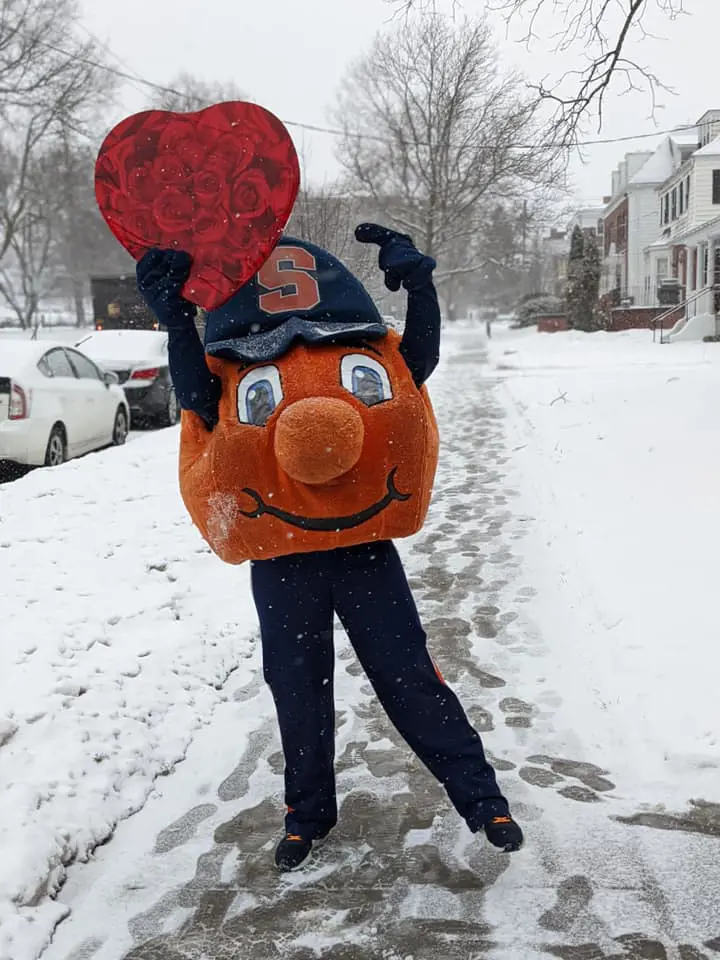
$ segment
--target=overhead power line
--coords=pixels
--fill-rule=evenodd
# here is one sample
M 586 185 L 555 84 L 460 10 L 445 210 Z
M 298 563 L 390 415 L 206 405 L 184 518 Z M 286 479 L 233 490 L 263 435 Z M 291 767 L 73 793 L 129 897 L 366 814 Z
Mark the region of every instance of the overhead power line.
M 63 49 L 57 45 L 42 41 L 36 41 L 41 45 L 72 61 L 79 62 L 104 71 L 136 86 L 140 84 L 146 88 L 180 97 L 188 95 L 169 86 L 151 81 L 139 75 Z M 660 137 L 695 129 L 696 124 L 686 124 L 667 129 L 639 134 L 579 141 L 575 146 L 582 147 L 613 144 Z M 350 137 L 356 140 L 367 140 L 389 144 L 397 142 L 378 135 L 359 133 L 297 121 L 283 120 L 285 126 L 338 137 Z M 538 148 L 538 144 L 526 144 L 518 143 L 509 145 L 511 149 L 532 150 Z M 428 143 L 413 143 L 408 145 L 419 146 L 432 146 Z M 107 45 L 102 44 L 107 51 Z
M 120 57 L 112 50 L 107 42 L 102 40 L 82 23 L 78 23 L 79 28 L 83 31 L 83 33 L 100 46 L 103 51 L 118 64 L 129 71 L 133 70 L 128 63 Z M 130 81 L 135 90 L 141 93 L 143 92 L 139 83 L 143 83 L 143 79 L 138 73 L 133 73 L 133 79 Z

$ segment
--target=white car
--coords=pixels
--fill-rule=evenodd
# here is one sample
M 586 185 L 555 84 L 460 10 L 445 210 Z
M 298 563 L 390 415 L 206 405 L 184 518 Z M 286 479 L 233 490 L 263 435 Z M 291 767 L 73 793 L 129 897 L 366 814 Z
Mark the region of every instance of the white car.
M 96 331 L 89 333 L 75 345 L 103 368 L 116 373 L 127 397 L 133 422 L 172 426 L 180 420 L 180 411 L 169 371 L 168 334 L 162 331 L 124 329 Z
M 44 341 L 0 340 L 0 459 L 32 466 L 57 465 L 68 459 L 112 444 L 122 445 L 127 437 L 130 420 L 129 406 L 114 373 L 101 371 L 97 365 L 79 351 L 63 344 Z

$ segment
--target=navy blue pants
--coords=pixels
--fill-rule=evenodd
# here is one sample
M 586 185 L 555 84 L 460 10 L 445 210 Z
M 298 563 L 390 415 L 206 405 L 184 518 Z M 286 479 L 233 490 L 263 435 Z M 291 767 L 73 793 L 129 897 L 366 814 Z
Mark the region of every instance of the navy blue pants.
M 337 821 L 334 767 L 335 727 L 333 684 L 334 665 L 333 618 L 336 611 L 376 693 L 393 724 L 427 768 L 444 785 L 455 808 L 475 832 L 491 817 L 507 814 L 508 808 L 498 786 L 493 768 L 487 762 L 480 737 L 469 722 L 454 692 L 441 681 L 426 647 L 426 637 L 397 551 L 390 541 L 356 547 L 287 557 L 252 563 L 252 585 L 261 627 L 264 676 L 275 699 L 285 760 L 286 830 L 311 840 L 326 833 Z

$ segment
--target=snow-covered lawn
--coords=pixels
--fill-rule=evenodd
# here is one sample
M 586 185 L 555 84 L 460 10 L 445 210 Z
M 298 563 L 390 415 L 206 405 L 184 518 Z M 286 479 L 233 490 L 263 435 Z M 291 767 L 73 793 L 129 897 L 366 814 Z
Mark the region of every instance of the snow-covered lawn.
M 198 727 L 207 722 L 224 695 L 223 682 L 252 653 L 256 621 L 249 599 L 246 568 L 229 568 L 213 558 L 187 520 L 176 482 L 177 429 L 142 434 L 128 447 L 95 454 L 53 470 L 38 470 L 14 484 L 0 486 L 0 583 L 2 587 L 0 661 L 0 959 L 23 960 L 36 956 L 64 908 L 46 897 L 63 880 L 65 863 L 86 853 L 110 835 L 118 819 L 142 807 L 156 776 L 171 769 L 183 756 Z M 237 600 L 218 609 L 214 599 L 220 594 Z
M 563 334 L 509 333 L 492 341 L 492 361 L 509 413 L 512 476 L 533 529 L 523 546 L 524 570 L 539 592 L 531 610 L 550 652 L 542 670 L 564 697 L 555 720 L 582 737 L 587 759 L 611 770 L 620 791 L 641 801 L 681 806 L 694 796 L 720 802 L 720 661 L 718 587 L 720 544 L 720 344 L 653 344 L 648 331 L 619 334 Z

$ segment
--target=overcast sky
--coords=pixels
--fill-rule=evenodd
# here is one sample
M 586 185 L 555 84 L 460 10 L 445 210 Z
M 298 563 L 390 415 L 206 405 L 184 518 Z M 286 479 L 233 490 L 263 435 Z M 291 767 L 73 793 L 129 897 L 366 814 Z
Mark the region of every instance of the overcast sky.
M 209 80 L 234 80 L 249 96 L 284 119 L 326 126 L 334 92 L 349 63 L 367 49 L 377 31 L 388 23 L 392 8 L 380 0 L 83 0 L 84 26 L 109 46 L 119 63 L 150 80 L 165 83 L 183 69 Z M 694 121 L 707 109 L 720 107 L 720 86 L 716 77 L 720 11 L 720 0 L 685 0 L 691 15 L 671 24 L 655 13 L 646 22 L 653 35 L 635 43 L 629 54 L 653 70 L 676 94 L 662 93 L 653 118 L 648 93 L 616 95 L 608 101 L 602 130 L 588 129 L 587 139 L 634 136 Z M 584 164 L 574 160 L 571 171 L 578 202 L 596 201 L 609 190 L 611 171 L 627 150 L 653 147 L 658 138 L 586 148 Z M 552 42 L 536 42 L 529 53 L 516 40 L 519 30 L 506 39 L 505 23 L 495 15 L 494 23 L 503 58 L 533 81 L 581 64 L 580 49 L 559 57 L 552 52 Z M 299 151 L 304 151 L 310 180 L 332 179 L 336 172 L 333 137 L 290 128 Z M 146 93 L 128 84 L 122 90 L 116 120 L 145 106 Z M 462 0 L 462 12 L 471 15 L 483 10 L 483 0 Z M 553 23 L 539 23 L 538 32 L 552 34 Z M 437 6 L 450 8 L 452 0 L 437 0 Z

